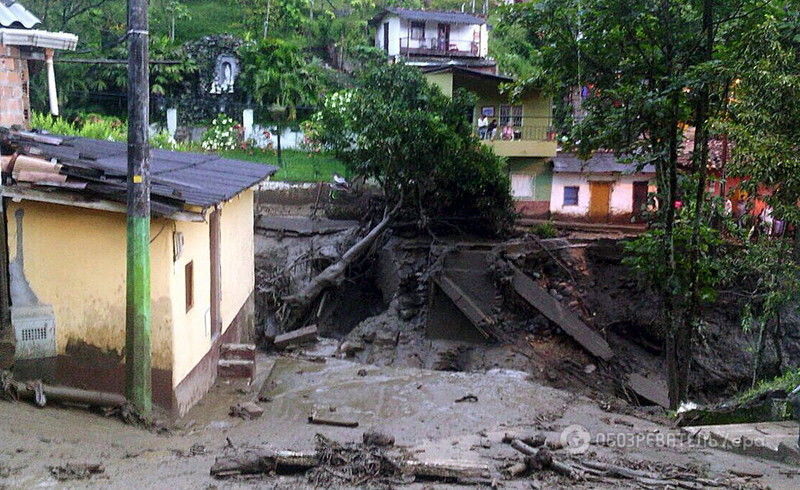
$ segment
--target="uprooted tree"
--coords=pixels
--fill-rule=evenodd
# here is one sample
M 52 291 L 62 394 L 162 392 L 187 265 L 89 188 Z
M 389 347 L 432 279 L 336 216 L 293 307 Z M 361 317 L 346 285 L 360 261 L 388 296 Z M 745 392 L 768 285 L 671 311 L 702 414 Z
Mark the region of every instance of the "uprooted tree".
M 436 87 L 428 83 L 415 67 L 379 64 L 367 67 L 359 76 L 356 88 L 330 95 L 313 119 L 307 134 L 319 144 L 335 151 L 355 176 L 377 182 L 382 189 L 385 201 L 385 212 L 380 222 L 340 258 L 297 293 L 283 299 L 292 310 L 283 323 L 291 325 L 301 321 L 322 292 L 341 283 L 349 266 L 364 256 L 392 222 L 398 222 L 434 236 L 438 233 L 467 231 L 488 235 L 502 234 L 511 225 L 513 217 L 508 178 L 503 169 L 503 161 L 477 140 L 466 113 L 475 105 L 471 95 L 459 92 L 452 98 L 446 96 Z

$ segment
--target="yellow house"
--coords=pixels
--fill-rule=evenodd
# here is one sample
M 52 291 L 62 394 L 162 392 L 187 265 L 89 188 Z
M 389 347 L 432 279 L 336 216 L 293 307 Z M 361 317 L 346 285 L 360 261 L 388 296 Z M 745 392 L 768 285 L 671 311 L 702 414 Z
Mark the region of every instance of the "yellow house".
M 14 153 L 2 156 L 10 290 L 10 312 L 16 336 L 15 375 L 68 386 L 124 393 L 126 239 L 125 191 L 126 146 L 122 143 L 74 138 L 63 138 L 11 131 L 2 147 Z M 254 326 L 254 279 L 253 188 L 276 171 L 275 167 L 223 159 L 217 156 L 153 150 L 151 164 L 153 217 L 151 227 L 152 365 L 153 402 L 172 413 L 182 415 L 203 396 L 216 378 L 221 345 L 251 338 Z
M 492 148 L 496 154 L 506 158 L 512 186 L 511 191 L 519 211 L 528 216 L 546 216 L 549 212 L 549 203 L 551 191 L 552 173 L 550 160 L 557 154 L 557 144 L 552 125 L 552 98 L 536 90 L 528 90 L 513 100 L 501 91 L 501 84 L 513 82 L 512 78 L 457 66 L 443 65 L 423 71 L 427 80 L 440 88 L 443 93 L 451 97 L 456 89 L 463 89 L 477 95 L 477 103 L 472 112 L 472 122 L 483 143 Z M 496 129 L 486 134 L 479 130 L 479 119 L 485 115 L 488 123 L 496 123 Z

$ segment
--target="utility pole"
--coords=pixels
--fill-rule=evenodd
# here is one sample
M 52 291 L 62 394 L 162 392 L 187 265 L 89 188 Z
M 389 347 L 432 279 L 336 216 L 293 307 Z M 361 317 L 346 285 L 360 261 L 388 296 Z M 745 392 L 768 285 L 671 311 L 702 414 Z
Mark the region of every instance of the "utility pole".
M 128 68 L 128 132 L 127 233 L 126 320 L 126 397 L 142 415 L 149 415 L 152 407 L 151 384 L 151 321 L 150 288 L 150 157 L 148 136 L 149 104 L 148 0 L 128 0 L 128 29 L 127 33 L 129 49 Z

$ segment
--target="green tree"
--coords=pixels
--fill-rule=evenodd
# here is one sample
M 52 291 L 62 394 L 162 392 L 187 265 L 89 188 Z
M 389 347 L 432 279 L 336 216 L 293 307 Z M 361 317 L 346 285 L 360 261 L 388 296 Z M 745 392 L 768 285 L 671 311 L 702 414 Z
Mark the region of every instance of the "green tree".
M 585 118 L 564 129 L 579 152 L 586 155 L 597 149 L 612 149 L 628 158 L 632 165 L 655 164 L 661 208 L 653 225 L 661 229 L 659 238 L 661 257 L 652 267 L 665 267 L 661 282 L 654 283 L 664 302 L 665 351 L 671 403 L 675 406 L 686 399 L 693 339 L 704 297 L 703 234 L 710 207 L 702 205 L 706 199 L 708 148 L 711 120 L 725 118 L 732 80 L 726 69 L 744 54 L 740 39 L 754 28 L 779 2 L 740 0 L 540 0 L 502 9 L 498 16 L 503 47 L 502 57 L 514 60 L 523 77 L 520 84 L 538 83 L 559 94 L 583 85 L 592 87 L 592 96 L 584 101 Z M 684 124 L 696 128 L 688 173 L 693 187 L 682 191 L 679 185 L 679 156 L 683 141 Z M 689 240 L 677 239 L 678 226 L 689 226 Z M 688 205 L 678 220 L 675 204 L 679 199 Z M 690 270 L 684 275 L 680 263 L 685 256 Z
M 376 180 L 382 187 L 391 208 L 401 202 L 406 217 L 424 230 L 447 225 L 493 233 L 504 231 L 511 222 L 512 202 L 508 191 L 509 183 L 501 160 L 475 138 L 465 113 L 475 104 L 473 98 L 464 92 L 457 92 L 452 99 L 427 82 L 418 69 L 399 64 L 393 65 L 380 64 L 368 68 L 358 75 L 357 88 L 330 95 L 313 119 L 312 137 L 333 149 L 354 174 Z
M 316 60 L 312 59 L 304 52 L 300 43 L 292 40 L 275 38 L 266 38 L 258 41 L 244 44 L 239 51 L 242 61 L 241 82 L 256 102 L 263 104 L 271 104 L 272 116 L 278 121 L 278 160 L 282 163 L 280 134 L 282 123 L 296 120 L 297 108 L 301 104 L 315 105 L 324 87 L 324 69 Z

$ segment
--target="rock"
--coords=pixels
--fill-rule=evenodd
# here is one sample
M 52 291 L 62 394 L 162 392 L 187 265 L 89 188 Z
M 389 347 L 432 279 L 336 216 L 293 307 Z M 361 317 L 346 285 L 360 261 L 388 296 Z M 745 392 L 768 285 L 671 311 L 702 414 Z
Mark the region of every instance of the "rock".
M 362 342 L 348 340 L 342 343 L 339 347 L 339 351 L 343 353 L 349 357 L 354 355 L 358 352 L 365 350 L 365 346 Z
M 244 403 L 238 403 L 230 407 L 229 415 L 233 417 L 239 417 L 245 420 L 249 420 L 260 417 L 265 410 L 253 402 L 246 402 Z
M 368 332 L 361 335 L 361 339 L 366 343 L 370 343 L 370 344 L 374 342 L 376 338 L 376 332 L 374 331 L 370 331 L 372 332 Z
M 362 436 L 362 440 L 365 445 L 384 447 L 392 446 L 396 443 L 394 436 L 372 430 L 366 432 Z
M 402 320 L 406 321 L 410 320 L 415 317 L 417 313 L 417 309 L 404 308 L 399 311 L 399 315 Z
M 584 373 L 589 374 L 594 373 L 592 372 L 596 371 L 596 365 L 592 364 L 589 364 L 584 367 Z

